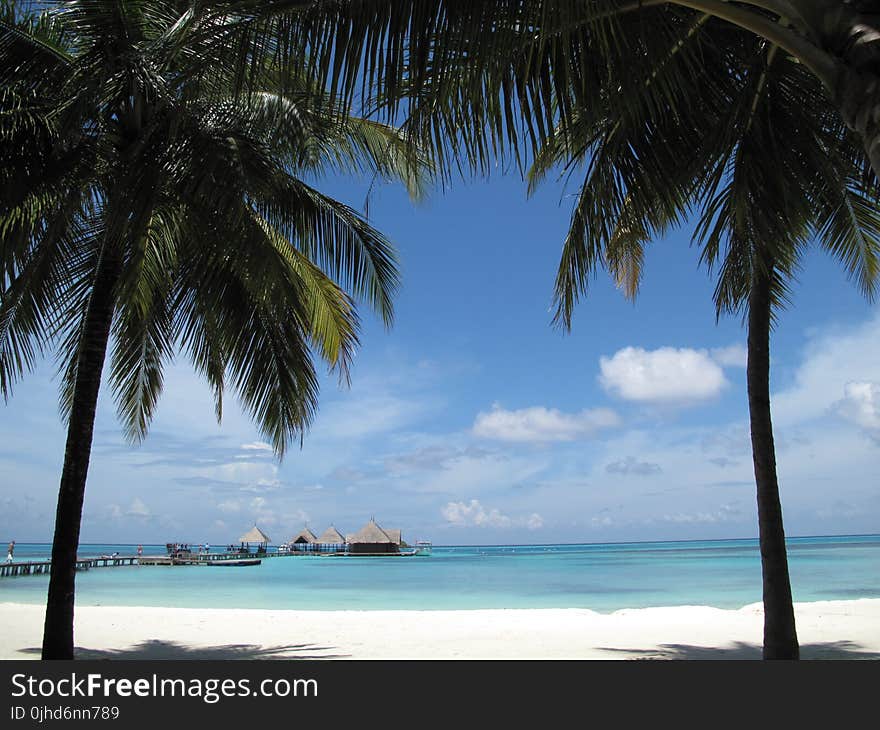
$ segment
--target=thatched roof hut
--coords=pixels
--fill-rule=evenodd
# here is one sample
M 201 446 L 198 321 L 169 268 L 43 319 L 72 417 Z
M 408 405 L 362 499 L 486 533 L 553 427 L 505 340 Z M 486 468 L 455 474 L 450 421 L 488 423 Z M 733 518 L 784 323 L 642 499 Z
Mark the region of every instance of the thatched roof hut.
M 400 535 L 400 530 L 395 530 L 385 531 L 372 519 L 355 534 L 348 537 L 349 553 L 399 553 Z
M 254 524 L 254 527 L 242 536 L 240 538 L 240 542 L 245 543 L 267 544 L 271 542 L 271 538 L 262 531 Z
M 317 539 L 318 542 L 322 544 L 342 544 L 346 541 L 342 534 L 334 526 L 330 525 Z
M 319 542 L 318 538 L 314 534 L 308 527 L 304 527 L 297 535 L 290 540 L 290 543 L 295 544 L 314 544 Z

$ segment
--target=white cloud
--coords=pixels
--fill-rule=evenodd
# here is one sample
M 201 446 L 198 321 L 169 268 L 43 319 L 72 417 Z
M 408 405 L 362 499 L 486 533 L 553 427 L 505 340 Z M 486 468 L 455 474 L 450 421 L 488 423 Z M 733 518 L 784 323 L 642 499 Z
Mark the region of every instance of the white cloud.
M 880 383 L 880 314 L 876 314 L 873 318 L 861 325 L 843 332 L 839 329 L 814 336 L 806 349 L 805 357 L 795 372 L 792 383 L 772 395 L 773 425 L 787 426 L 825 417 L 836 410 L 842 394 L 845 401 L 849 399 L 846 390 L 848 384 Z M 843 406 L 848 413 L 853 414 L 852 406 Z M 864 398 L 864 394 L 854 394 L 855 399 Z
M 844 388 L 844 398 L 836 402 L 832 410 L 845 419 L 869 431 L 880 430 L 880 387 L 877 383 L 867 382 L 848 382 Z
M 680 524 L 716 523 L 732 521 L 741 521 L 744 517 L 741 509 L 732 504 L 723 504 L 716 511 L 710 512 L 694 512 L 688 513 L 680 512 L 672 514 L 666 514 L 661 519 L 662 521 Z
M 150 517 L 151 513 L 149 509 L 141 499 L 136 497 L 132 502 L 126 513 L 127 515 L 137 517 Z
M 607 473 L 626 475 L 630 474 L 642 476 L 659 474 L 663 471 L 659 464 L 653 462 L 641 461 L 632 456 L 627 456 L 626 458 L 617 460 L 606 465 L 605 469 Z
M 255 441 L 250 443 L 242 444 L 240 448 L 244 450 L 268 451 L 271 452 L 273 447 L 267 443 L 259 441 Z
M 233 483 L 243 486 L 258 487 L 270 487 L 277 483 L 279 469 L 278 465 L 264 462 L 249 462 L 233 461 L 233 462 L 203 467 L 194 470 L 194 475 L 222 482 Z
M 328 438 L 334 441 L 366 438 L 402 428 L 420 417 L 428 407 L 429 403 L 401 398 L 396 396 L 379 393 L 357 396 L 349 396 L 344 399 L 330 402 L 323 406 L 312 429 L 312 437 Z
M 483 527 L 496 528 L 525 527 L 530 530 L 541 529 L 544 525 L 544 518 L 539 514 L 534 512 L 525 517 L 517 518 L 512 518 L 496 508 L 487 509 L 476 498 L 469 501 L 448 502 L 441 510 L 443 517 L 452 525 L 458 527 Z
M 718 395 L 727 384 L 722 369 L 705 350 L 681 349 L 666 347 L 651 351 L 633 347 L 628 347 L 616 352 L 613 356 L 600 358 L 600 371 L 599 382 L 605 389 L 627 400 L 661 404 L 685 404 L 708 399 Z
M 710 356 L 715 362 L 723 367 L 740 367 L 745 368 L 747 364 L 747 360 L 748 352 L 746 346 L 739 344 L 735 344 L 721 348 L 713 348 L 710 352 Z
M 507 527 L 511 525 L 511 519 L 496 508 L 487 511 L 478 500 L 472 499 L 469 503 L 461 502 L 449 502 L 441 511 L 444 518 L 450 523 L 456 526 L 472 526 Z
M 481 437 L 514 442 L 541 442 L 570 441 L 595 435 L 599 430 L 619 425 L 620 419 L 613 410 L 602 408 L 584 410 L 579 413 L 567 414 L 555 409 L 549 409 L 540 406 L 511 411 L 506 410 L 495 404 L 490 412 L 482 412 L 477 415 L 473 429 L 474 434 Z
M 281 488 L 282 482 L 278 479 L 261 478 L 250 484 L 241 487 L 241 491 L 253 493 L 263 493 L 277 490 Z
M 531 530 L 534 530 L 542 528 L 544 524 L 544 521 L 540 514 L 533 513 L 526 519 L 526 527 Z
M 226 513 L 235 513 L 240 511 L 241 507 L 238 501 L 231 500 L 227 500 L 217 504 L 216 507 L 219 511 Z

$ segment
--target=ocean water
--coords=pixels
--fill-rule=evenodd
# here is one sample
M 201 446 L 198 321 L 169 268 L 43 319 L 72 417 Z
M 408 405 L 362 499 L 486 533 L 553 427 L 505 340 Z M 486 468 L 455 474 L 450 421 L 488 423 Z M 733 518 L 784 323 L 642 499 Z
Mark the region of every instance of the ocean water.
M 368 609 L 587 608 L 602 612 L 653 606 L 704 605 L 735 609 L 761 600 L 761 571 L 757 539 L 613 544 L 507 546 L 435 546 L 431 556 L 405 557 L 340 557 L 298 556 L 266 559 L 259 567 L 140 566 L 91 569 L 77 574 L 77 601 L 79 605 L 128 605 L 190 607 L 300 609 Z M 794 600 L 808 601 L 880 597 L 880 535 L 789 538 L 788 545 Z M 0 578 L 0 602 L 44 603 L 49 576 Z M 135 545 L 82 545 L 79 552 L 82 557 L 106 553 L 135 554 Z M 49 545 L 16 545 L 16 560 L 48 556 Z M 165 554 L 164 546 L 144 545 L 144 554 Z

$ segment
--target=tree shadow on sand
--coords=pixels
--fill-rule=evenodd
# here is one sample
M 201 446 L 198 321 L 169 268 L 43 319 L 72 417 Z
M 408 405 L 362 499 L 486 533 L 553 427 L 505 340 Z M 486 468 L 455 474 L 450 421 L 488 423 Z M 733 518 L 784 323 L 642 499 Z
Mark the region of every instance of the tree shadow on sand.
M 711 647 L 681 644 L 662 644 L 651 650 L 602 647 L 597 647 L 606 652 L 632 654 L 634 659 L 687 660 L 762 660 L 762 645 L 736 641 L 732 646 L 718 647 Z M 806 644 L 800 645 L 800 658 L 806 660 L 880 660 L 880 653 L 866 650 L 860 645 L 851 641 L 841 641 Z
M 330 653 L 333 648 L 314 644 L 297 644 L 273 646 L 264 646 L 253 644 L 233 644 L 210 646 L 192 646 L 171 641 L 154 640 L 144 641 L 122 649 L 92 649 L 85 647 L 75 647 L 75 658 L 82 660 L 248 660 L 256 659 L 273 660 L 306 659 L 345 659 L 347 655 Z M 42 651 L 35 646 L 18 650 L 23 654 L 39 655 Z

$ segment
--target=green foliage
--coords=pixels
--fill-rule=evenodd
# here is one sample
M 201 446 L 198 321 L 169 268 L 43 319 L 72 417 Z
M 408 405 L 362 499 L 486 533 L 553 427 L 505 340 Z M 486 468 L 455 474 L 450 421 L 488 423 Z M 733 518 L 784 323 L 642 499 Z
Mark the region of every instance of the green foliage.
M 219 420 L 224 390 L 230 385 L 279 455 L 308 427 L 316 409 L 318 386 L 313 360 L 316 354 L 345 379 L 358 341 L 357 299 L 363 299 L 390 325 L 398 276 L 392 245 L 355 210 L 319 192 L 308 181 L 337 170 L 403 180 L 414 197 L 422 196 L 431 170 L 423 155 L 398 129 L 353 115 L 281 52 L 280 11 L 298 9 L 289 3 L 185 2 L 174 0 L 74 0 L 62 3 L 5 3 L 0 14 L 0 392 L 8 398 L 14 384 L 46 352 L 56 352 L 62 376 L 61 410 L 69 415 L 78 363 L 86 347 L 83 318 L 102 271 L 114 271 L 114 312 L 109 377 L 120 419 L 130 440 L 143 439 L 155 411 L 166 365 L 181 351 L 213 388 Z
M 860 138 L 847 130 L 836 107 L 834 82 L 850 59 L 851 39 L 867 37 L 854 8 L 828 0 L 812 3 L 637 0 L 352 0 L 342 3 L 309 3 L 288 26 L 290 42 L 278 52 L 287 64 L 305 64 L 311 77 L 341 99 L 375 103 L 390 118 L 405 112 L 407 133 L 431 149 L 434 163 L 444 179 L 460 171 L 488 172 L 501 160 L 527 168 L 531 186 L 560 168 L 568 175 L 583 170 L 556 282 L 556 321 L 569 328 L 574 308 L 598 268 L 607 268 L 629 296 L 637 292 L 645 246 L 695 214 L 698 222 L 693 240 L 718 279 L 715 301 L 718 313 L 741 311 L 757 261 L 769 261 L 774 273 L 773 305 L 782 306 L 806 244 L 816 240 L 841 260 L 866 296 L 873 295 L 877 274 L 876 182 Z

